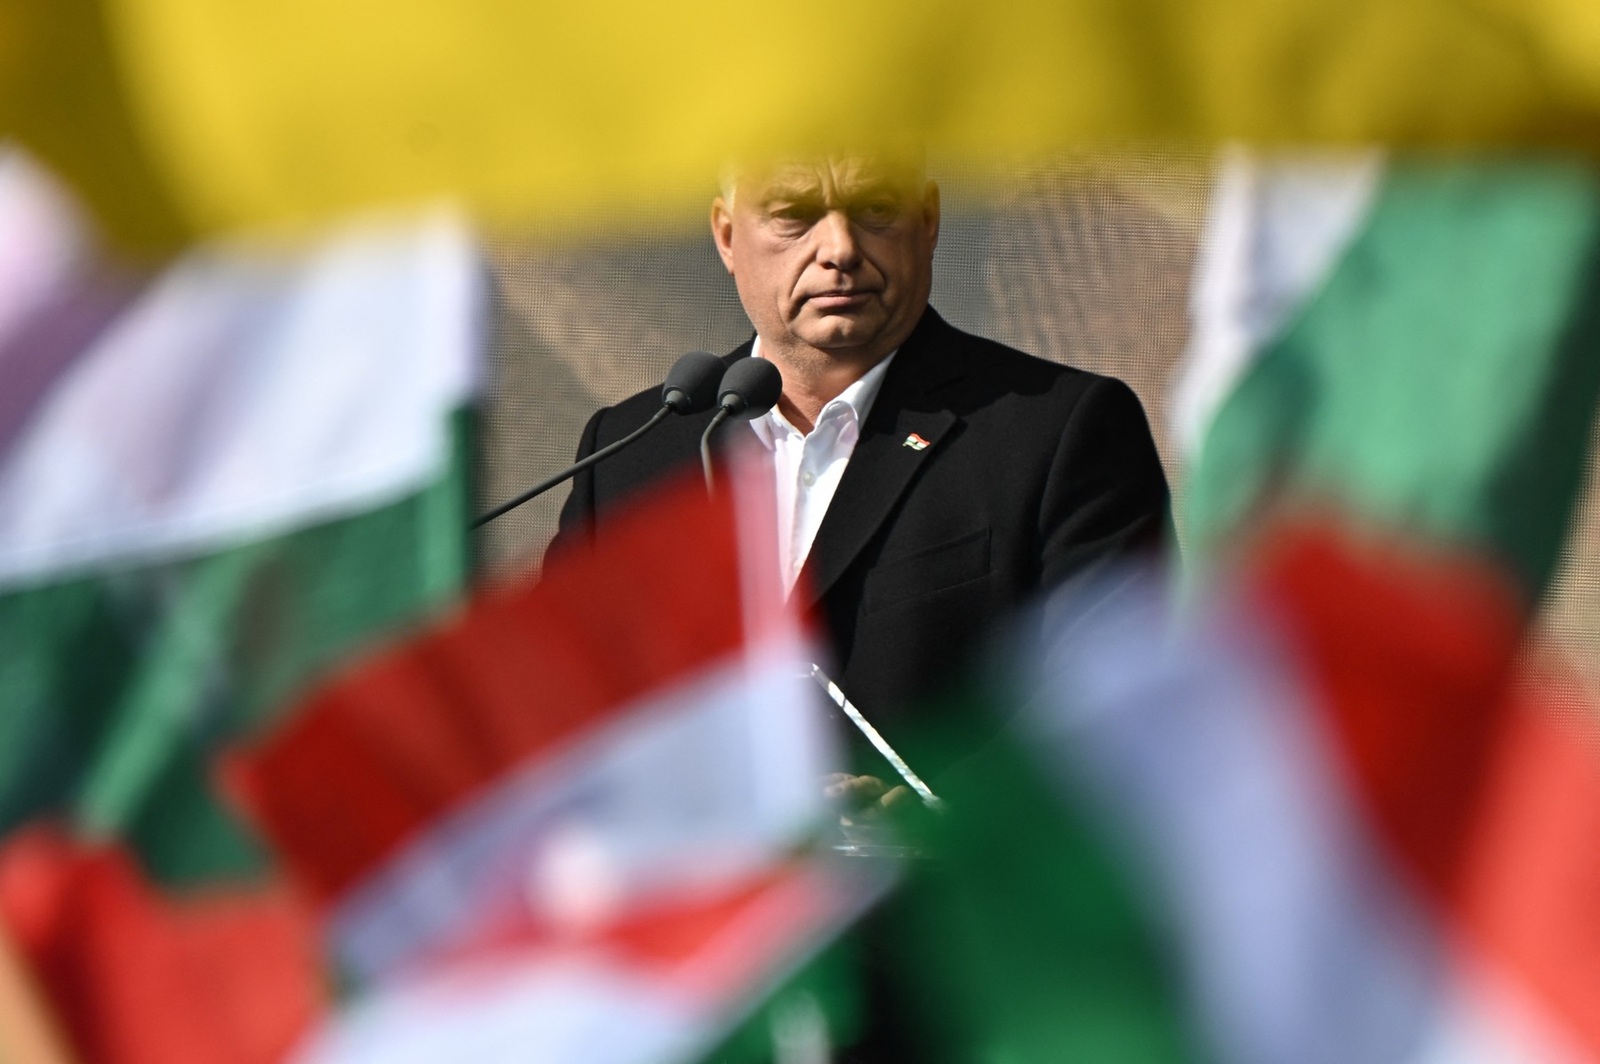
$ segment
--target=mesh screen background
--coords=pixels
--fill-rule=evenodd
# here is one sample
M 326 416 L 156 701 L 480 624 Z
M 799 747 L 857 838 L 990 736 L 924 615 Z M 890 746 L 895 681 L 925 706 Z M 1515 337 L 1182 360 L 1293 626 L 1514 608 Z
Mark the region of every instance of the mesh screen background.
M 1136 389 L 1149 416 L 1176 497 L 1184 490 L 1169 429 L 1168 404 L 1188 330 L 1189 283 L 1209 187 L 1207 158 L 1197 152 L 1151 151 L 1066 159 L 1015 173 L 1001 183 L 953 168 L 934 168 L 943 194 L 943 223 L 936 259 L 933 304 L 951 323 L 1034 354 L 1119 377 Z M 593 409 L 659 382 L 675 357 L 696 347 L 723 354 L 748 336 L 751 330 L 712 246 L 704 214 L 551 241 L 500 236 L 488 245 L 492 298 L 490 373 L 478 476 L 483 507 L 512 496 L 571 462 L 582 426 Z M 1591 450 L 1588 483 L 1531 649 L 1577 667 L 1579 686 L 1557 696 L 1559 713 L 1580 716 L 1600 740 L 1600 721 L 1585 707 L 1600 704 L 1600 466 Z M 532 566 L 554 532 L 564 486 L 488 526 L 480 534 L 479 551 L 492 572 Z

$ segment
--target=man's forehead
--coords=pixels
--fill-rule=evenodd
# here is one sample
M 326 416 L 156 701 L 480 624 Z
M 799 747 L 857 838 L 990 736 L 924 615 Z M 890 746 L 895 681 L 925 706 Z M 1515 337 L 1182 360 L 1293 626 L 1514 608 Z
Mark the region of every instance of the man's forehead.
M 823 196 L 831 193 L 845 196 L 869 190 L 888 189 L 914 193 L 920 192 L 926 180 L 920 166 L 896 159 L 852 155 L 809 159 L 788 160 L 742 171 L 736 179 L 741 194 L 752 193 L 762 197 L 783 196 Z

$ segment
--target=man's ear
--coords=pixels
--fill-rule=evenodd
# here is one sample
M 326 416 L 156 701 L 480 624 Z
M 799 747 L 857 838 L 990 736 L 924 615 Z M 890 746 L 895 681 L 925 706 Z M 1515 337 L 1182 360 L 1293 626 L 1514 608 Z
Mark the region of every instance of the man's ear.
M 940 229 L 940 212 L 941 208 L 940 191 L 936 182 L 929 180 L 924 193 L 923 218 L 929 240 L 930 247 L 936 247 Z
M 719 195 L 713 199 L 710 210 L 710 221 L 713 239 L 725 268 L 731 276 L 734 272 L 732 253 L 733 239 L 733 220 L 731 206 Z

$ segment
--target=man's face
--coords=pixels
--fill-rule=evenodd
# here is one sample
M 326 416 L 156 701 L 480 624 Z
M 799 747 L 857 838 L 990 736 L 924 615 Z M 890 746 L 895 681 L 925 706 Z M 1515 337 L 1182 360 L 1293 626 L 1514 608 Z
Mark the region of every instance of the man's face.
M 911 332 L 927 304 L 932 282 L 932 259 L 939 228 L 938 188 L 917 174 L 861 159 L 844 158 L 781 165 L 765 172 L 741 176 L 731 204 L 719 196 L 712 205 L 712 231 L 723 262 L 735 280 L 741 301 L 764 344 L 783 354 L 808 347 L 848 360 L 877 360 L 898 346 Z

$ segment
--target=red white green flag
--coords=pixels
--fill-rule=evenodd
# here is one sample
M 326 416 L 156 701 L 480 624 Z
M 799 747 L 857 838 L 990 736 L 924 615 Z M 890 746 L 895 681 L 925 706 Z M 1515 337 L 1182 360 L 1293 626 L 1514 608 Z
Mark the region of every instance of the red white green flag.
M 1600 391 L 1600 181 L 1591 162 L 1553 157 L 1328 154 L 1232 157 L 1223 165 L 1196 280 L 1196 332 L 1177 417 L 1190 449 L 1180 514 L 1190 547 L 1188 599 L 1177 604 L 1155 578 L 1070 592 L 1045 611 L 1043 653 L 1012 660 L 969 698 L 1015 715 L 1007 739 L 977 753 L 938 787 L 951 813 L 932 835 L 948 859 L 923 865 L 893 905 L 917 1059 L 1316 1062 L 1558 1061 L 1600 1059 L 1600 758 L 1590 737 L 1544 703 L 1561 689 L 1560 669 L 1521 658 L 1527 623 L 1564 538 Z
M 324 991 L 309 924 L 297 916 L 259 843 L 222 801 L 209 776 L 216 751 L 269 719 L 307 678 L 381 632 L 451 600 L 468 572 L 465 415 L 475 384 L 480 320 L 478 264 L 471 236 L 454 216 L 355 221 L 312 242 L 239 240 L 200 248 L 157 273 L 116 265 L 66 197 L 29 158 L 0 145 L 0 539 L 0 944 L 34 1013 L 49 1012 L 66 1048 L 88 1060 L 124 1064 L 277 1060 L 309 1021 Z
M 804 630 L 782 603 L 769 519 L 687 482 L 609 523 L 594 549 L 553 560 L 540 580 L 486 591 L 445 624 L 355 665 L 310 696 L 278 730 L 233 760 L 227 775 L 302 887 L 315 900 L 337 965 L 360 988 L 341 1017 L 305 1048 L 299 1059 L 318 1062 L 492 1060 L 675 1061 L 702 1054 L 869 904 L 879 886 L 806 854 L 823 811 L 820 780 L 834 766 L 828 720 L 803 666 L 813 658 Z
M 937 835 L 947 859 L 927 865 L 897 901 L 903 972 L 916 974 L 923 1059 L 1383 1062 L 1579 1061 L 1600 1058 L 1600 750 L 1549 709 L 1517 664 L 1524 615 L 1516 581 L 1471 555 L 1430 552 L 1327 522 L 1265 532 L 1261 549 L 1224 584 L 1180 607 L 1155 579 L 1136 580 L 1051 611 L 1043 650 L 1006 670 L 999 705 L 1022 705 L 1007 734 L 941 789 L 952 813 Z
M 1600 173 L 1587 158 L 1513 154 L 1234 153 L 1222 160 L 1198 266 L 1190 362 L 1174 415 L 1188 449 L 1179 524 L 1201 563 L 1244 545 L 1270 512 L 1337 508 L 1350 520 L 1468 549 L 1511 567 L 1533 602 L 1551 577 L 1584 467 L 1600 386 Z

